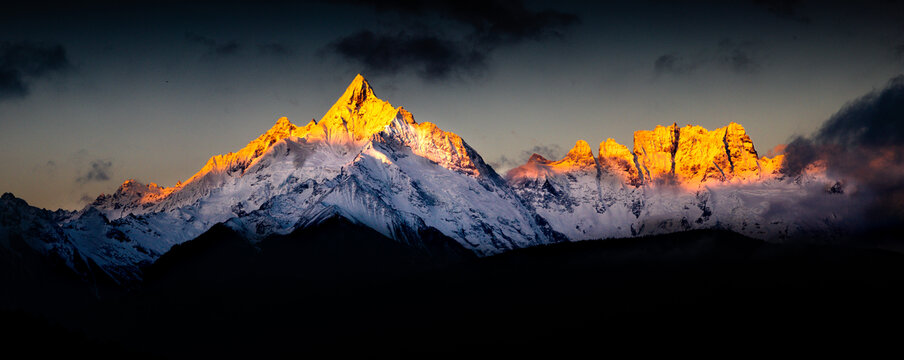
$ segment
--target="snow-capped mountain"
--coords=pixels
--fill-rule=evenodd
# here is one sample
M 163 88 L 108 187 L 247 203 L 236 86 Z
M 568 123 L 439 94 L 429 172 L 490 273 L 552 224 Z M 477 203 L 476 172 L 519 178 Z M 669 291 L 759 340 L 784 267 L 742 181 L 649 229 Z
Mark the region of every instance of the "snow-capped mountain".
M 834 208 L 823 211 L 803 211 L 793 216 L 775 210 L 805 203 L 808 196 L 827 192 L 821 190 L 828 181 L 820 171 L 814 171 L 807 178 L 785 179 L 779 172 L 782 156 L 760 158 L 741 124 L 731 123 L 725 127 L 710 131 L 699 126 L 657 126 L 653 131 L 643 130 L 635 132 L 633 151 L 609 138 L 600 144 L 598 159 L 594 156 L 588 144 L 582 140 L 560 161 L 550 161 L 535 153 L 526 164 L 509 171 L 506 176 L 510 184 L 523 199 L 558 232 L 565 234 L 571 241 L 647 235 L 701 228 L 724 228 L 757 238 L 776 239 L 804 233 L 825 231 L 838 216 Z
M 603 170 L 587 142 L 580 139 L 562 160 L 550 161 L 537 154 L 533 155 L 526 164 L 509 171 L 507 177 L 510 184 L 524 201 L 549 223 L 554 230 L 565 235 L 570 239 L 579 240 L 593 238 L 605 233 L 609 237 L 623 237 L 633 235 L 631 230 L 627 216 L 631 214 L 632 209 L 640 209 L 642 199 L 635 194 L 636 188 L 614 173 Z M 612 215 L 626 218 L 613 219 Z M 614 210 L 613 206 L 622 208 Z
M 391 238 L 419 247 L 430 248 L 419 241 L 421 233 L 437 231 L 479 255 L 495 254 L 511 249 L 564 240 L 527 207 L 499 175 L 461 138 L 430 123 L 417 123 L 410 112 L 377 98 L 367 81 L 359 74 L 320 121 L 297 127 L 283 117 L 269 130 L 237 152 L 212 157 L 197 174 L 171 188 L 142 184 L 133 180 L 126 181 L 113 195 L 102 195 L 84 209 L 59 221 L 59 238 L 69 240 L 82 253 L 118 279 L 133 280 L 139 277 L 141 265 L 152 262 L 172 246 L 196 237 L 217 223 L 223 222 L 253 239 L 290 232 L 336 215 L 370 227 Z
M 2 199 L 0 228 L 6 239 L 21 237 L 32 247 L 64 259 L 68 265 L 84 276 L 93 267 L 124 283 L 141 279 L 141 267 L 151 263 L 175 245 L 193 239 L 220 222 L 254 240 L 298 230 L 337 216 L 371 228 L 390 238 L 430 252 L 442 251 L 445 245 L 434 242 L 437 234 L 480 256 L 552 242 L 634 236 L 695 228 L 720 227 L 763 238 L 825 227 L 824 216 L 792 218 L 772 210 L 775 203 L 786 205 L 802 197 L 806 186 L 821 186 L 824 179 L 809 181 L 782 179 L 778 172 L 782 158 L 759 158 L 742 126 L 733 123 L 712 131 L 696 126 L 668 126 L 635 133 L 633 150 L 610 139 L 600 144 L 598 157 L 583 139 L 562 160 L 550 161 L 536 154 L 526 164 L 512 170 L 502 179 L 462 138 L 431 123 L 418 123 L 410 112 L 377 98 L 367 81 L 359 74 L 322 118 L 300 127 L 281 117 L 273 127 L 235 153 L 213 156 L 198 173 L 170 188 L 128 180 L 111 195 L 102 195 L 79 212 L 51 212 L 35 209 L 7 194 Z

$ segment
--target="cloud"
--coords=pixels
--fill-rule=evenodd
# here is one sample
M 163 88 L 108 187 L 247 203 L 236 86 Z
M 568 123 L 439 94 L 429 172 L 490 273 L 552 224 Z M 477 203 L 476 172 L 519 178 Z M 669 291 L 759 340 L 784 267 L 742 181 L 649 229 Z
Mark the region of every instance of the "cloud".
M 675 54 L 666 54 L 657 58 L 654 63 L 654 71 L 656 75 L 668 74 L 673 75 L 680 75 L 689 73 L 696 69 L 696 65 L 688 63 L 685 59 Z
M 489 165 L 499 172 L 510 169 L 520 165 L 522 165 L 513 159 L 511 159 L 504 155 L 501 155 L 498 159 L 489 162 Z
M 561 37 L 566 29 L 578 23 L 580 19 L 575 15 L 552 10 L 535 11 L 527 8 L 522 1 L 478 1 L 474 0 L 456 1 L 417 1 L 403 0 L 376 2 L 350 0 L 345 2 L 371 7 L 382 13 L 397 13 L 406 19 L 405 28 L 437 29 L 444 27 L 435 25 L 444 21 L 453 25 L 432 33 L 381 30 L 377 31 L 361 30 L 333 41 L 325 50 L 347 61 L 364 67 L 367 72 L 396 73 L 412 69 L 424 79 L 442 79 L 458 73 L 477 75 L 485 66 L 485 61 L 498 47 L 517 44 L 526 40 L 538 41 L 543 39 Z M 436 18 L 443 21 L 432 21 Z M 378 47 L 374 43 L 383 45 Z
M 683 75 L 692 73 L 701 68 L 706 67 L 717 68 L 737 74 L 753 74 L 759 72 L 762 66 L 758 56 L 760 44 L 754 41 L 737 41 L 730 38 L 726 38 L 719 41 L 715 47 L 694 56 L 685 56 L 674 52 L 665 54 L 656 58 L 653 65 L 654 75 L 658 76 L 665 75 Z
M 219 42 L 213 39 L 190 32 L 185 34 L 187 40 L 193 43 L 202 45 L 207 48 L 206 55 L 218 57 L 224 57 L 236 54 L 241 48 L 240 44 L 235 40 L 231 40 L 224 42 Z
M 63 45 L 40 44 L 27 42 L 0 42 L 0 101 L 10 98 L 23 97 L 29 94 L 30 82 L 55 72 L 62 72 L 72 68 Z
M 857 196 L 865 208 L 867 218 L 876 226 L 898 223 L 904 219 L 904 76 L 897 76 L 889 81 L 884 89 L 867 94 L 847 104 L 831 117 L 811 136 L 796 136 L 785 149 L 785 160 L 782 167 L 783 173 L 789 176 L 799 176 L 807 166 L 816 163 L 823 163 L 828 175 L 842 179 L 848 189 L 856 189 Z
M 545 145 L 541 143 L 540 145 L 536 145 L 531 148 L 527 150 L 522 151 L 522 157 L 526 160 L 534 154 L 538 154 L 548 159 L 557 160 L 562 157 L 562 149 L 560 145 L 554 144 Z
M 90 167 L 86 173 L 77 177 L 75 182 L 79 184 L 85 184 L 91 182 L 103 182 L 109 180 L 112 166 L 112 162 L 105 160 L 95 160 L 91 162 Z
M 785 153 L 785 149 L 787 148 L 788 144 L 777 144 L 779 145 L 775 145 L 772 149 L 768 150 L 764 156 L 768 158 L 772 158 L 778 155 L 781 155 Z
M 93 201 L 97 199 L 92 197 L 87 193 L 83 193 L 80 198 L 79 202 L 83 204 L 88 204 L 93 202 Z
M 510 157 L 503 155 L 493 161 L 488 162 L 496 171 L 504 172 L 512 168 L 525 164 L 533 154 L 538 154 L 547 159 L 553 160 L 557 160 L 561 158 L 563 152 L 562 147 L 556 144 L 540 144 L 520 152 L 518 157 Z
M 484 54 L 473 50 L 469 50 L 467 45 L 428 35 L 413 35 L 402 32 L 395 34 L 378 34 L 365 30 L 340 39 L 329 45 L 331 51 L 350 61 L 365 65 L 370 72 L 394 74 L 402 70 L 413 69 L 424 79 L 439 79 L 446 78 L 454 72 L 462 71 L 472 73 L 484 67 Z
M 755 58 L 754 54 L 758 47 L 757 42 L 749 41 L 738 42 L 729 38 L 727 38 L 720 41 L 718 45 L 717 56 L 719 63 L 734 73 L 747 74 L 758 72 L 760 68 L 760 64 Z
M 760 6 L 770 13 L 780 18 L 795 21 L 804 24 L 809 24 L 811 20 L 810 18 L 801 14 L 800 9 L 802 2 L 801 0 L 754 0 L 755 4 Z
M 263 55 L 278 56 L 289 56 L 294 55 L 295 51 L 289 47 L 281 43 L 277 42 L 268 42 L 270 43 L 262 44 L 258 45 L 258 49 L 259 53 Z
M 860 145 L 873 146 L 882 146 L 902 144 L 904 140 L 904 99 L 904 75 L 900 75 L 889 80 L 884 90 L 872 92 L 846 105 L 837 113 L 824 123 L 816 135 L 817 140 L 824 143 L 830 142 L 844 145 L 848 147 Z

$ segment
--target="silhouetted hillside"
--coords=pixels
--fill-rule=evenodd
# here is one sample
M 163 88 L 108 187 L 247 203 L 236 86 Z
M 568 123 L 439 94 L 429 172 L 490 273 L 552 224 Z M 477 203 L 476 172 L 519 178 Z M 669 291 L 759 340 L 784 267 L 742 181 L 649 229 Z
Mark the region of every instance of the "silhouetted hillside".
M 423 252 L 392 241 L 375 231 L 333 218 L 320 226 L 251 244 L 224 226 L 217 226 L 195 240 L 176 247 L 147 270 L 144 287 L 119 298 L 103 300 L 90 310 L 93 322 L 76 329 L 94 344 L 110 344 L 142 354 L 185 357 L 204 356 L 257 356 L 319 353 L 374 356 L 381 354 L 471 352 L 506 355 L 593 351 L 598 355 L 614 349 L 652 350 L 728 348 L 734 354 L 789 345 L 799 348 L 829 349 L 828 344 L 847 344 L 867 338 L 880 342 L 904 319 L 900 274 L 904 274 L 904 255 L 880 251 L 821 246 L 790 246 L 767 243 L 724 231 L 695 231 L 650 237 L 560 244 L 518 250 L 490 258 L 437 261 Z

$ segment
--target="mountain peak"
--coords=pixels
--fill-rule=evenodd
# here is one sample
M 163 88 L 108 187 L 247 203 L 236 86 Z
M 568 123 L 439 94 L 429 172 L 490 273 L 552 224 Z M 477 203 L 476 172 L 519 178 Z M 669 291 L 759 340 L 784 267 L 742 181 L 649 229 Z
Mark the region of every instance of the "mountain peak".
M 340 99 L 345 100 L 346 104 L 360 106 L 367 99 L 375 96 L 373 90 L 368 82 L 361 74 L 357 74 Z
M 545 164 L 550 162 L 550 161 L 541 155 L 536 153 L 533 153 L 530 157 L 528 161 L 528 163 L 538 163 Z
M 642 171 L 642 177 L 649 180 L 660 179 L 673 179 L 681 183 L 692 186 L 712 180 L 719 181 L 742 181 L 759 179 L 762 172 L 758 157 L 751 140 L 741 124 L 730 122 L 726 127 L 709 130 L 701 126 L 689 125 L 680 128 L 675 124 L 668 126 L 657 126 L 653 131 L 643 130 L 635 132 L 634 141 L 634 153 L 637 157 L 638 170 Z
M 577 167 L 577 168 L 594 167 L 596 166 L 596 160 L 593 154 L 592 150 L 587 142 L 583 140 L 578 140 L 575 145 L 566 155 L 563 159 L 552 164 L 556 166 Z
M 288 118 L 284 116 L 282 117 L 281 117 L 277 120 L 276 125 L 281 125 L 285 126 L 287 125 L 291 125 L 291 123 L 288 119 Z
M 629 150 L 627 146 L 620 144 L 610 137 L 605 141 L 600 143 L 599 152 L 599 162 L 602 168 L 609 173 L 613 173 L 622 177 L 624 181 L 633 185 L 639 185 L 644 180 L 634 161 L 634 153 Z
M 318 124 L 323 127 L 327 141 L 345 141 L 360 142 L 381 131 L 398 115 L 398 110 L 389 103 L 376 97 L 368 82 L 359 73 L 343 94 L 327 112 Z
M 261 135 L 261 138 L 276 138 L 280 139 L 292 135 L 293 131 L 295 131 L 297 127 L 289 121 L 287 117 L 280 117 L 274 125 L 265 133 Z
M 675 122 L 673 124 L 666 126 L 657 125 L 653 130 L 639 130 L 634 132 L 634 146 L 633 153 L 636 154 L 642 175 L 646 179 L 667 177 L 674 174 L 674 159 L 678 146 L 680 136 L 680 129 Z
M 588 158 L 593 158 L 594 156 L 590 147 L 588 143 L 584 140 L 578 140 L 573 148 L 569 152 L 566 156 L 572 158 L 577 159 Z

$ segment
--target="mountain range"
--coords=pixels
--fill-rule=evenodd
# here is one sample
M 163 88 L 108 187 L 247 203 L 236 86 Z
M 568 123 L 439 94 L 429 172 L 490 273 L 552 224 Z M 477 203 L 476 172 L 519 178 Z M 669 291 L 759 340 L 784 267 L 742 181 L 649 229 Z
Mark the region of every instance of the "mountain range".
M 194 175 L 170 188 L 128 180 L 110 195 L 101 195 L 79 211 L 52 211 L 36 208 L 8 193 L 0 197 L 0 244 L 8 248 L 22 246 L 58 260 L 84 279 L 107 278 L 122 285 L 141 281 L 144 270 L 175 246 L 196 238 L 220 223 L 254 243 L 339 219 L 371 230 L 431 256 L 477 255 L 481 257 L 539 245 L 586 240 L 643 236 L 695 229 L 725 229 L 758 239 L 776 241 L 813 234 L 834 234 L 845 227 L 845 212 L 838 208 L 807 209 L 806 202 L 814 196 L 842 203 L 846 197 L 844 183 L 831 178 L 817 163 L 793 177 L 781 173 L 783 156 L 760 157 L 742 125 L 734 123 L 714 130 L 674 124 L 635 132 L 633 149 L 609 139 L 601 142 L 596 156 L 588 143 L 580 139 L 562 160 L 550 160 L 535 154 L 524 164 L 500 176 L 464 139 L 431 123 L 415 121 L 413 114 L 376 97 L 369 83 L 359 74 L 321 119 L 299 126 L 284 118 L 237 152 L 214 156 Z

